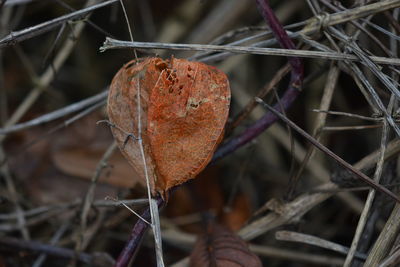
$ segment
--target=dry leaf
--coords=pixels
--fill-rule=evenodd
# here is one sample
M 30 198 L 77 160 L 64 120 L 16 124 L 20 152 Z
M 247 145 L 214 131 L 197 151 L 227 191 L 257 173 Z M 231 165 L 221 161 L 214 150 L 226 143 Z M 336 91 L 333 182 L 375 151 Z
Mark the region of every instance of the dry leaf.
M 243 266 L 250 267 L 258 267 L 262 266 L 260 259 L 248 249 L 247 244 L 235 234 L 220 225 L 214 224 L 210 224 L 207 234 L 204 236 L 199 238 L 196 243 L 190 257 L 190 267 L 239 267 Z
M 7 142 L 7 151 L 10 155 L 14 155 L 9 162 L 10 168 L 31 200 L 38 204 L 52 204 L 62 202 L 69 202 L 84 198 L 97 165 L 107 148 L 112 142 L 112 136 L 107 128 L 101 125 L 96 127 L 96 122 L 105 118 L 101 111 L 89 115 L 53 135 L 47 136 L 39 142 L 23 150 L 23 153 L 19 152 L 22 147 L 46 133 L 48 127 L 38 127 L 13 135 L 13 139 Z M 131 167 L 122 155 L 117 150 L 108 162 L 108 167 L 104 169 L 100 178 L 100 182 L 105 182 L 97 184 L 95 195 L 96 199 L 104 199 L 104 197 L 117 194 L 119 189 L 113 186 L 133 188 L 134 180 L 130 178 L 134 175 Z
M 103 155 L 106 148 L 96 148 L 88 147 L 84 148 L 80 147 L 67 147 L 62 149 L 61 149 L 52 154 L 52 160 L 56 167 L 65 174 L 90 180 L 95 172 L 97 166 Z M 102 172 L 98 182 L 107 183 L 114 186 L 125 188 L 132 188 L 135 184 L 134 180 L 129 178 L 136 176 L 129 165 L 118 151 L 114 153 L 107 162 L 108 169 Z
M 147 58 L 136 61 L 131 61 L 121 68 L 112 81 L 108 101 L 108 112 L 110 120 L 113 125 L 112 132 L 122 152 L 139 175 L 141 184 L 146 184 L 145 171 L 139 144 L 136 138 L 139 136 L 138 126 L 140 113 L 141 134 L 151 189 L 153 194 L 157 192 L 163 194 L 170 188 L 196 176 L 209 162 L 217 146 L 222 139 L 224 127 L 229 112 L 230 94 L 228 80 L 225 74 L 215 68 L 202 63 L 173 58 L 165 61 L 159 58 Z
M 58 170 L 67 175 L 91 180 L 104 153 L 112 142 L 112 136 L 106 127 L 102 125 L 96 126 L 96 122 L 105 118 L 101 112 L 96 112 L 78 121 L 57 136 L 60 137 L 51 143 L 53 147 L 50 154 L 52 162 Z M 107 161 L 107 167 L 102 172 L 99 178 L 99 182 L 125 188 L 132 188 L 135 184 L 135 180 L 130 178 L 136 175 L 124 158 L 117 150 Z

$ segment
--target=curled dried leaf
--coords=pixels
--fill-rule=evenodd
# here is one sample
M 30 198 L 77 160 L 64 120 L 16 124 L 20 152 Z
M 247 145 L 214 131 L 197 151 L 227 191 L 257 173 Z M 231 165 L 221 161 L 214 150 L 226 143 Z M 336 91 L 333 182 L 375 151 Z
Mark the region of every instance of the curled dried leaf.
M 249 250 L 247 244 L 238 236 L 222 226 L 215 224 L 210 224 L 206 234 L 198 239 L 190 256 L 190 267 L 209 267 L 213 266 L 218 267 L 258 267 L 262 266 L 261 262 L 257 255 L 256 255 Z
M 172 58 L 166 61 L 159 58 L 148 58 L 135 61 L 131 61 L 121 68 L 112 81 L 108 101 L 108 112 L 110 120 L 113 125 L 112 132 L 122 152 L 138 174 L 138 180 L 145 185 L 145 169 L 137 139 L 139 135 L 139 115 L 141 126 L 141 134 L 152 194 L 158 192 L 162 194 L 170 188 L 193 178 L 206 167 L 222 137 L 229 110 L 230 98 L 230 92 L 228 80 L 224 73 L 213 67 L 202 63 Z

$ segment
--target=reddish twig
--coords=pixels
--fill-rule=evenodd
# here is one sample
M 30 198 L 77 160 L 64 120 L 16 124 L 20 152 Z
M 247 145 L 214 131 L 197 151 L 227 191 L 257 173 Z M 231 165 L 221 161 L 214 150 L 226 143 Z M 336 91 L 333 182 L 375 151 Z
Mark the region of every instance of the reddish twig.
M 128 240 L 123 250 L 118 257 L 114 267 L 123 267 L 128 266 L 131 259 L 137 250 L 143 236 L 147 229 L 149 225 L 146 221 L 150 221 L 151 219 L 149 205 L 144 211 L 141 216 L 145 220 L 138 219 L 132 230 Z M 159 195 L 156 199 L 159 209 L 164 205 L 164 201 Z
M 230 140 L 219 148 L 213 156 L 213 162 L 229 154 L 252 140 L 264 131 L 278 119 L 276 115 L 270 112 L 269 112 L 244 131 L 242 134 Z M 275 104 L 274 108 L 281 112 L 289 108 L 300 92 L 303 80 L 303 63 L 298 57 L 290 57 L 288 60 L 291 66 L 291 76 L 288 88 L 281 99 L 280 104 Z M 256 0 L 258 6 L 264 18 L 273 32 L 275 37 L 283 48 L 288 49 L 295 49 L 295 45 L 289 37 L 276 17 L 267 0 Z
M 251 141 L 264 131 L 278 119 L 276 115 L 270 112 L 265 115 L 256 122 L 240 135 L 232 139 L 219 148 L 214 155 L 212 162 L 214 162 L 232 152 Z M 274 106 L 277 110 L 282 111 L 288 109 L 296 98 L 300 91 L 303 80 L 303 63 L 298 57 L 292 57 L 288 59 L 291 66 L 291 76 L 290 83 L 279 104 Z M 262 14 L 267 23 L 268 23 L 276 38 L 282 47 L 286 49 L 295 49 L 295 46 L 276 17 L 267 0 L 256 0 Z M 116 262 L 115 267 L 123 267 L 127 266 L 132 256 L 133 256 L 137 249 L 141 239 L 148 226 L 144 221 L 138 220 L 135 225 L 127 242 Z M 149 220 L 150 218 L 150 212 L 148 207 L 142 215 L 142 217 Z M 158 196 L 157 202 L 160 207 L 165 203 L 162 198 Z

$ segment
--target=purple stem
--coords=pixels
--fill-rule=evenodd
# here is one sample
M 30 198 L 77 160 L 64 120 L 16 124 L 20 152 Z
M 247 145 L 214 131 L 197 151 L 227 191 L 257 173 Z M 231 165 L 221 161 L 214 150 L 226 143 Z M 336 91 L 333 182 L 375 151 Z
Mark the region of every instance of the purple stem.
M 214 154 L 212 159 L 212 163 L 213 163 L 231 153 L 249 142 L 255 138 L 264 131 L 278 119 L 278 117 L 272 113 L 268 112 L 262 117 L 249 127 L 241 134 L 233 138 L 218 148 L 218 149 Z M 289 88 L 285 93 L 280 102 L 274 105 L 274 109 L 279 110 L 279 112 L 282 112 L 282 106 L 285 111 L 289 108 L 300 92 L 301 91 L 297 89 L 293 89 Z
M 264 131 L 279 118 L 270 111 L 243 132 L 243 133 L 220 146 L 214 155 L 212 161 L 212 163 L 229 154 L 252 140 Z M 281 99 L 280 102 L 274 105 L 274 109 L 279 110 L 279 112 L 283 112 L 282 107 L 285 111 L 290 107 L 300 92 L 303 80 L 303 70 L 304 70 L 302 61 L 296 57 L 289 57 L 288 60 L 291 66 L 291 76 L 288 88 Z M 295 45 L 289 37 L 272 10 L 269 5 L 268 0 L 256 0 L 258 7 L 273 33 L 275 37 L 283 48 L 288 49 L 295 49 Z
M 127 267 L 131 259 L 139 246 L 141 240 L 149 225 L 145 221 L 138 219 L 132 230 L 128 240 L 123 250 L 116 261 L 114 267 Z M 148 206 L 140 216 L 147 221 L 151 221 L 150 209 Z M 156 199 L 158 207 L 161 208 L 165 202 L 159 195 Z
M 268 0 L 256 0 L 259 9 L 263 16 L 273 33 L 275 37 L 281 46 L 282 48 L 289 49 L 296 49 L 295 45 L 289 37 L 277 18 L 269 5 Z M 288 57 L 288 61 L 292 67 L 292 82 L 296 82 L 294 86 L 300 89 L 302 83 L 303 77 L 303 64 L 299 57 Z
M 212 163 L 232 152 L 251 141 L 264 131 L 279 118 L 273 113 L 269 112 L 238 136 L 232 139 L 220 147 L 213 156 Z M 300 92 L 303 80 L 303 63 L 298 57 L 289 57 L 289 62 L 292 68 L 290 82 L 287 90 L 282 97 L 279 103 L 275 104 L 274 108 L 281 112 L 289 108 Z M 265 20 L 273 32 L 275 37 L 283 48 L 290 49 L 295 49 L 295 45 L 289 37 L 272 10 L 269 5 L 268 0 L 256 0 L 258 6 Z M 136 251 L 143 235 L 148 226 L 144 221 L 138 220 L 135 225 L 124 249 L 121 253 L 116 262 L 115 267 L 126 267 L 128 264 L 131 258 Z M 141 216 L 147 220 L 150 220 L 150 212 L 148 207 Z M 162 198 L 158 196 L 157 201 L 158 205 L 161 206 L 165 203 Z

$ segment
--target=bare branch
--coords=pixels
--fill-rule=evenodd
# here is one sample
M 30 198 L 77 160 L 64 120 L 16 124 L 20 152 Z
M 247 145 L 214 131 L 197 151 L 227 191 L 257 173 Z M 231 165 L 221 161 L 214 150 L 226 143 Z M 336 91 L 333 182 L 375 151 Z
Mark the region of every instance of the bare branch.
M 78 20 L 84 18 L 86 14 L 102 7 L 104 7 L 119 1 L 117 0 L 108 0 L 108 1 L 91 6 L 54 19 L 42 23 L 31 27 L 29 27 L 19 31 L 12 32 L 4 38 L 0 40 L 0 48 L 6 47 L 25 40 L 31 38 L 49 31 L 62 24 L 73 19 Z
M 349 248 L 314 236 L 295 232 L 287 231 L 279 231 L 275 233 L 276 240 L 295 242 L 303 243 L 312 245 L 320 247 L 341 253 L 342 254 L 347 254 L 349 250 Z M 364 260 L 367 258 L 365 254 L 360 253 L 356 252 L 355 256 L 359 258 Z
M 3 128 L 0 128 L 0 135 L 8 134 L 14 132 L 27 129 L 36 126 L 55 120 L 72 113 L 80 110 L 103 100 L 108 96 L 108 90 L 98 94 L 60 109 L 49 113 L 29 121 L 7 127 Z
M 107 37 L 102 47 L 100 47 L 100 51 L 103 52 L 109 49 L 137 48 L 150 49 L 167 49 L 176 50 L 199 51 L 230 52 L 232 53 L 245 54 L 268 55 L 277 56 L 298 57 L 311 58 L 334 60 L 362 61 L 357 56 L 341 53 L 332 52 L 310 51 L 293 49 L 263 48 L 248 46 L 213 45 L 197 44 L 166 43 L 150 42 L 133 42 L 117 40 Z M 370 60 L 378 64 L 400 65 L 400 59 L 393 58 L 370 56 Z

